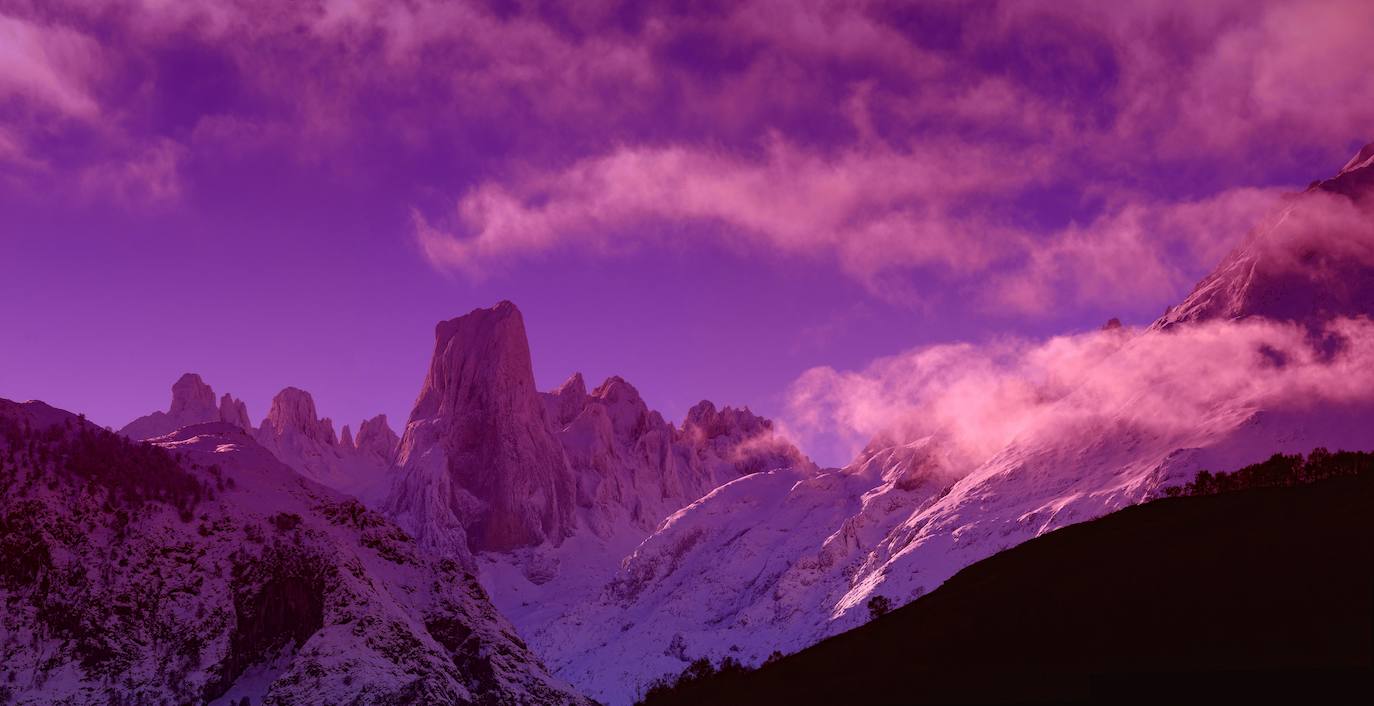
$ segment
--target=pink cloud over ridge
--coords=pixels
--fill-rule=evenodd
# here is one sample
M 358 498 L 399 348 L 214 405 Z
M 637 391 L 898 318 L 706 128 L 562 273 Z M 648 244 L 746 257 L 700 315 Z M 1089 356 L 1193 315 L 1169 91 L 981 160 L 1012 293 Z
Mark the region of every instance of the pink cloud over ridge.
M 1344 318 L 1329 322 L 1326 331 L 1346 344 L 1332 356 L 1314 347 L 1309 331 L 1300 325 L 1260 319 L 1206 322 L 1165 332 L 1115 329 L 1034 340 L 1011 338 L 981 344 L 961 343 L 924 347 L 877 360 L 860 370 L 842 371 L 823 366 L 806 371 L 790 388 L 785 428 L 807 448 L 844 447 L 851 456 L 876 436 L 903 442 L 935 434 L 945 439 L 965 470 L 974 468 L 1017 439 L 1032 436 L 1042 443 L 1092 424 L 1128 425 L 1155 434 L 1178 434 L 1206 423 L 1234 422 L 1233 417 L 1262 409 L 1290 409 L 1323 402 L 1344 403 L 1374 401 L 1374 321 Z

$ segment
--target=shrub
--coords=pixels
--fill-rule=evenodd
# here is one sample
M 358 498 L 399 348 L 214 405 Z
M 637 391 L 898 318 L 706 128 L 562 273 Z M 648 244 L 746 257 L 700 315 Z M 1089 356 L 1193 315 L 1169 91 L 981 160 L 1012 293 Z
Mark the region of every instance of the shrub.
M 868 600 L 867 605 L 872 620 L 876 620 L 887 613 L 893 608 L 890 599 L 885 596 L 879 595 L 875 595 Z

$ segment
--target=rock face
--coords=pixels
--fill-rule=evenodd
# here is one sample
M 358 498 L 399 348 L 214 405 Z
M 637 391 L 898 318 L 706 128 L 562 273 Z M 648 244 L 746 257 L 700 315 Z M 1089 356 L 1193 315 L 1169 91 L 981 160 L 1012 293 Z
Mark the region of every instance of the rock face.
M 350 438 L 346 444 L 336 439 L 331 419 L 318 417 L 313 398 L 308 392 L 288 386 L 274 397 L 269 413 L 255 434 L 257 440 L 282 461 L 305 477 L 374 504 L 385 495 L 388 460 L 359 453 Z
M 628 556 L 615 576 L 594 599 L 571 606 L 534 633 L 531 642 L 557 673 L 603 703 L 626 704 L 655 677 L 681 672 L 692 659 L 729 657 L 757 664 L 774 650 L 795 651 L 866 620 L 865 602 L 879 594 L 899 605 L 937 587 L 956 570 L 1046 532 L 1142 501 L 1191 478 L 1198 470 L 1242 467 L 1277 453 L 1307 452 L 1316 447 L 1370 450 L 1374 442 L 1374 322 L 1374 238 L 1370 208 L 1374 187 L 1374 148 L 1367 148 L 1340 174 L 1291 199 L 1274 219 L 1253 234 L 1183 301 L 1142 334 L 1114 326 L 1086 335 L 1112 351 L 1061 393 L 1009 445 L 980 457 L 949 453 L 947 436 L 878 440 L 847 468 L 817 472 L 775 470 L 745 475 L 714 490 L 669 517 Z M 709 430 L 711 417 L 704 408 L 688 421 Z M 1128 400 L 1125 404 L 1102 405 L 1103 398 Z M 1247 371 L 1230 381 L 1227 370 Z
M 467 554 L 496 605 L 532 640 L 571 605 L 594 598 L 614 575 L 621 560 L 669 515 L 722 484 L 752 473 L 786 466 L 808 473 L 815 467 L 789 443 L 774 435 L 771 423 L 747 411 L 701 403 L 679 429 L 648 408 L 635 387 L 615 376 L 589 392 L 579 373 L 552 392 L 541 395 L 535 388 L 522 316 L 507 302 L 438 325 L 433 361 L 397 451 L 397 481 L 383 508 L 427 544 Z M 359 432 L 356 445 L 361 449 L 373 435 Z
M 0 598 L 6 607 L 0 625 L 0 663 L 5 664 L 4 700 L 19 703 L 173 703 L 240 702 L 288 705 L 325 703 L 582 704 L 587 702 L 545 670 L 488 601 L 479 583 L 452 558 L 421 551 L 400 528 L 356 501 L 305 479 L 280 463 L 239 427 L 219 422 L 188 426 L 149 445 L 133 443 L 41 403 L 0 402 L 0 485 Z
M 220 400 L 219 413 L 220 421 L 236 426 L 247 431 L 252 429 L 245 403 L 225 393 Z
M 430 368 L 402 437 L 398 453 L 399 481 L 385 507 L 426 542 L 448 545 L 456 543 L 471 552 L 509 550 L 548 543 L 556 545 L 573 532 L 574 482 L 562 450 L 550 430 L 545 408 L 535 386 L 522 316 L 513 304 L 504 301 L 491 309 L 480 309 L 436 326 L 436 345 Z
M 385 413 L 364 421 L 360 424 L 355 444 L 355 448 L 360 455 L 368 456 L 385 465 L 391 464 L 394 459 L 399 443 L 399 438 L 389 425 Z
M 268 415 L 263 421 L 259 433 L 260 437 L 272 440 L 283 438 L 289 434 L 293 434 L 323 445 L 336 445 L 337 443 L 331 419 L 318 419 L 313 397 L 309 393 L 294 387 L 286 387 L 274 397 Z
M 132 421 L 117 433 L 135 439 L 147 439 L 165 435 L 185 426 L 215 421 L 224 421 L 246 429 L 251 428 L 245 404 L 226 394 L 217 407 L 213 389 L 196 374 L 186 373 L 172 385 L 172 402 L 167 412 L 158 411 Z
M 545 394 L 545 403 L 578 484 L 577 504 L 588 528 L 603 539 L 627 524 L 646 534 L 667 516 L 722 484 L 748 474 L 780 468 L 814 468 L 806 458 L 787 441 L 774 435 L 771 422 L 743 409 L 718 409 L 707 400 L 690 409 L 680 429 L 665 421 L 661 414 L 649 409 L 637 390 L 622 378 L 612 376 L 588 394 L 578 373 L 553 392 Z

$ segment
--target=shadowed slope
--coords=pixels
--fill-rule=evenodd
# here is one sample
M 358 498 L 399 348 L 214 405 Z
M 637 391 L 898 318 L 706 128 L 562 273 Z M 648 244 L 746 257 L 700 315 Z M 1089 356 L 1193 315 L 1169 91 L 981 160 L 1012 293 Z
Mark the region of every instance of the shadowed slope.
M 649 699 L 653 706 L 696 703 L 916 703 L 1018 701 L 1203 699 L 1210 701 L 1328 700 L 1349 695 L 1358 684 L 1367 693 L 1374 656 L 1374 478 L 1368 475 L 1291 488 L 1264 488 L 1213 496 L 1166 499 L 1056 531 L 967 567 L 931 594 L 882 618 L 752 672 L 718 675 Z

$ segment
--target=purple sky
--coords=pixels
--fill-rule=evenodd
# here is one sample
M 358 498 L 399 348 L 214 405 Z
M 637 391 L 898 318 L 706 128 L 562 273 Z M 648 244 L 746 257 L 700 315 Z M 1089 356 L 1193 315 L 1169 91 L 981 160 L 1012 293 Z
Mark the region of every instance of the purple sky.
M 592 381 L 621 374 L 671 419 L 703 397 L 787 419 L 790 384 L 813 366 L 853 369 L 928 343 L 1047 335 L 1096 327 L 1110 317 L 1144 324 L 1181 296 L 1281 193 L 1330 174 L 1372 134 L 1374 73 L 1368 70 L 1374 3 L 1045 3 L 691 3 L 576 3 L 315 2 L 0 2 L 0 397 L 43 399 L 114 427 L 168 403 L 170 383 L 187 370 L 246 400 L 255 423 L 281 386 L 301 386 L 338 425 L 385 411 L 399 428 L 423 378 L 435 322 L 508 298 L 525 312 L 538 384 L 547 389 L 578 369 Z M 843 463 L 852 449 L 803 438 L 803 448 L 824 463 Z

